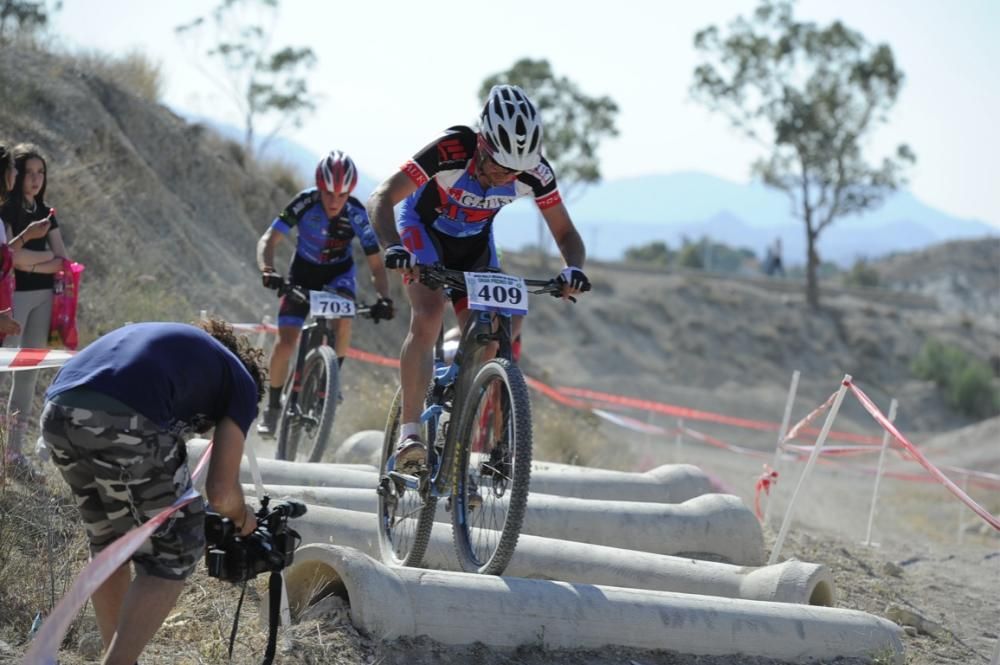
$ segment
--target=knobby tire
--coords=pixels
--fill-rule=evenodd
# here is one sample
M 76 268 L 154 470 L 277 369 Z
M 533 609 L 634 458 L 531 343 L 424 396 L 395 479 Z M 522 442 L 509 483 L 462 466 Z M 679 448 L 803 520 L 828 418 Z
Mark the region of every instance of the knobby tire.
M 456 474 L 452 499 L 452 519 L 454 543 L 459 562 L 465 572 L 499 575 L 505 570 L 516 548 L 528 500 L 532 451 L 532 433 L 529 394 L 526 383 L 518 367 L 504 358 L 485 362 L 476 374 L 464 398 L 458 423 L 454 430 L 457 445 Z M 483 500 L 480 508 L 470 511 L 466 508 L 470 477 L 474 477 Z M 484 435 L 489 432 L 489 421 L 501 424 L 505 435 L 497 442 L 496 435 L 484 441 Z M 492 460 L 493 443 L 499 443 Z

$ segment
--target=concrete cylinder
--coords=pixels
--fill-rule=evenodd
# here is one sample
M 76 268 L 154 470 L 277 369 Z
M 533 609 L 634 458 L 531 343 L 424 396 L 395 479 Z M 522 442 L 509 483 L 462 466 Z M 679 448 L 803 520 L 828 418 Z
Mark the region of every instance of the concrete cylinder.
M 367 464 L 372 466 L 377 470 L 381 463 L 384 434 L 382 430 L 363 430 L 350 435 L 337 449 L 333 455 L 333 462 L 338 463 Z
M 835 588 L 831 572 L 822 565 L 791 560 L 778 564 L 756 568 L 676 557 L 522 534 L 505 574 L 516 577 L 557 580 L 566 582 L 630 587 L 766 601 L 831 606 L 835 603 Z M 303 544 L 334 544 L 354 548 L 377 559 L 379 555 L 376 516 L 372 513 L 309 505 L 307 514 L 291 522 L 303 538 Z M 450 527 L 442 522 L 433 527 L 424 565 L 433 569 L 459 571 Z
M 712 483 L 704 472 L 692 465 L 664 465 L 643 473 L 621 472 L 584 467 L 585 471 L 572 471 L 573 467 L 548 463 L 539 463 L 538 468 L 531 472 L 531 490 L 539 493 L 586 499 L 664 503 L 679 503 L 700 495 L 715 492 Z
M 258 463 L 265 486 L 280 484 L 325 487 L 376 488 L 378 481 L 378 471 L 367 464 L 355 464 L 349 465 L 322 463 L 300 463 L 259 458 Z M 192 464 L 199 458 L 208 442 L 203 439 L 193 439 L 188 442 L 189 462 Z M 240 479 L 242 483 L 254 483 L 245 457 L 241 462 Z
M 858 611 L 742 600 L 615 587 L 404 568 L 391 568 L 354 549 L 325 545 L 309 545 L 297 550 L 295 564 L 285 572 L 289 601 L 293 615 L 321 596 L 335 593 L 349 602 L 352 624 L 365 633 L 384 640 L 424 636 L 443 644 L 462 645 L 478 643 L 502 649 L 534 644 L 549 649 L 590 649 L 611 646 L 678 652 L 695 655 L 763 656 L 800 664 L 843 657 L 890 655 L 896 665 L 904 662 L 900 627 L 889 621 Z
M 645 552 L 683 556 L 757 567 L 765 562 L 762 528 L 752 512 L 735 495 L 707 494 L 676 504 L 645 503 L 630 501 L 601 501 L 548 495 L 531 492 L 529 496 L 521 533 Z M 273 496 L 296 498 L 305 502 L 375 514 L 377 510 L 377 495 L 373 489 L 321 488 L 286 486 L 266 486 Z M 451 522 L 442 500 L 435 517 L 438 522 Z M 252 493 L 253 489 L 248 486 L 244 490 Z

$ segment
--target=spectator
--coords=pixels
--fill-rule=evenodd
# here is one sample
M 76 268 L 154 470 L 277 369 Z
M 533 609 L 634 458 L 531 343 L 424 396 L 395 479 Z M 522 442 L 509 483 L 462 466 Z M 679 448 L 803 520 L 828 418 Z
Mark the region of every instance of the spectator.
M 21 327 L 12 317 L 12 301 L 8 295 L 8 281 L 10 297 L 13 293 L 13 274 L 12 274 L 14 255 L 22 249 L 28 240 L 43 237 L 50 227 L 47 219 L 34 222 L 23 232 L 8 243 L 6 226 L 0 217 L 0 342 L 6 335 L 20 335 Z M 17 171 L 11 151 L 4 145 L 0 144 L 0 207 L 1 209 L 14 185 Z
M 42 348 L 47 345 L 51 318 L 53 274 L 62 269 L 64 259 L 68 258 L 57 220 L 50 212 L 45 197 L 47 182 L 47 163 L 38 148 L 30 144 L 20 144 L 13 149 L 13 156 L 17 172 L 11 192 L 0 211 L 0 216 L 10 230 L 10 237 L 16 237 L 24 233 L 36 221 L 47 220 L 49 224 L 45 234 L 22 241 L 23 248 L 14 253 L 15 287 L 13 302 L 13 317 L 22 330 L 20 335 L 11 336 L 4 340 L 4 347 Z M 8 456 L 21 466 L 26 465 L 22 452 L 27 433 L 38 370 L 14 372 L 7 412 L 9 426 L 8 437 Z
M 767 275 L 772 276 L 777 275 L 784 276 L 785 272 L 783 268 L 782 257 L 782 242 L 780 236 L 775 238 L 771 245 L 768 247 L 764 263 L 764 271 Z

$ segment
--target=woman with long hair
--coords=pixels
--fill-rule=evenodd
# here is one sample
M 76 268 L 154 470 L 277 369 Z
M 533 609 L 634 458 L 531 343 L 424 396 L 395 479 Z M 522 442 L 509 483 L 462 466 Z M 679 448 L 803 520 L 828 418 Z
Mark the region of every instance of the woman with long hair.
M 8 237 L 18 238 L 21 247 L 14 248 L 13 256 L 15 283 L 13 299 L 13 317 L 22 330 L 20 334 L 7 337 L 3 342 L 6 347 L 42 348 L 47 345 L 51 318 L 54 274 L 63 268 L 63 261 L 68 255 L 55 217 L 51 214 L 45 199 L 47 180 L 47 163 L 39 148 L 30 144 L 19 144 L 12 150 L 16 174 L 12 187 L 0 211 L 0 216 L 6 225 Z M 7 448 L 7 461 L 24 464 L 22 450 L 31 416 L 31 408 L 37 377 L 37 370 L 14 372 L 7 412 L 8 433 Z

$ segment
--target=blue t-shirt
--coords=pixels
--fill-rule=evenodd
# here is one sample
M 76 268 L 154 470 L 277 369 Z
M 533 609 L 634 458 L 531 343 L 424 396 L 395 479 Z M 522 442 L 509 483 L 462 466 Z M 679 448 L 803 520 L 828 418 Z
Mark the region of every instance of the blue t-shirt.
M 116 399 L 168 431 L 180 432 L 186 429 L 200 430 L 206 422 L 215 424 L 228 415 L 246 434 L 257 413 L 257 391 L 255 381 L 236 355 L 204 331 L 192 325 L 173 323 L 139 323 L 122 327 L 101 337 L 82 350 L 63 366 L 46 392 L 46 400 L 74 388 L 86 388 Z

